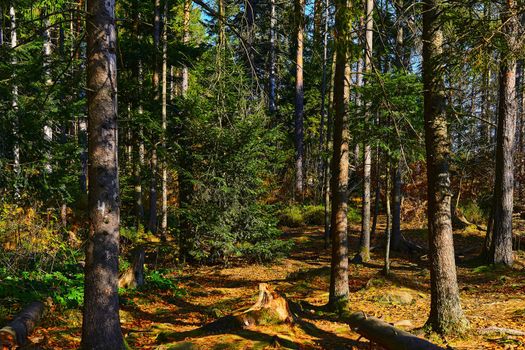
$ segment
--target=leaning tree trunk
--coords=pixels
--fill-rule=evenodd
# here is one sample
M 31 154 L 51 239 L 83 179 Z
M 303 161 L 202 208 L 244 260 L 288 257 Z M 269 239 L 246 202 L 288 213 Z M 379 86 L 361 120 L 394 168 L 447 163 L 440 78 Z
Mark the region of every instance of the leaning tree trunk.
M 444 80 L 442 76 L 443 66 L 439 62 L 442 58 L 443 35 L 439 22 L 439 14 L 442 8 L 442 0 L 425 0 L 423 8 L 423 63 L 425 135 L 428 189 L 428 214 L 429 246 L 431 285 L 431 307 L 430 314 L 427 324 L 436 331 L 442 333 L 462 332 L 468 324 L 461 309 L 457 280 L 452 231 L 451 208 L 451 196 L 449 166 L 450 147 L 446 113 Z
M 119 199 L 117 113 L 117 83 L 115 9 L 115 0 L 88 0 L 87 33 L 88 52 L 87 71 L 89 155 L 89 195 L 88 204 L 90 229 L 86 252 L 84 305 L 81 348 L 86 349 L 124 349 L 119 317 L 118 283 L 119 232 L 120 216 Z
M 513 263 L 512 238 L 512 225 L 514 182 L 514 143 L 516 127 L 517 108 L 516 89 L 516 60 L 512 55 L 517 43 L 518 18 L 517 20 L 515 0 L 506 0 L 506 6 L 502 10 L 502 19 L 507 47 L 507 53 L 509 57 L 504 57 L 501 62 L 500 73 L 499 109 L 497 133 L 495 181 L 494 192 L 494 205 L 493 226 L 489 257 L 489 263 L 501 263 L 511 267 Z
M 345 71 L 347 59 L 349 30 L 347 0 L 336 0 L 336 26 L 335 35 L 336 57 L 334 84 L 334 109 L 335 113 L 334 124 L 332 168 L 332 204 L 331 227 L 332 245 L 331 274 L 329 296 L 329 306 L 334 309 L 338 309 L 347 301 L 349 293 L 348 280 L 348 246 L 347 223 L 347 203 L 349 152 L 349 134 L 345 108 Z
M 304 188 L 304 145 L 303 141 L 304 135 L 304 95 L 303 62 L 304 40 L 304 14 L 305 0 L 295 0 L 295 8 L 297 25 L 296 60 L 296 75 L 295 98 L 295 145 L 296 149 L 295 160 L 296 175 L 295 180 L 295 194 L 299 197 L 298 200 L 302 200 Z

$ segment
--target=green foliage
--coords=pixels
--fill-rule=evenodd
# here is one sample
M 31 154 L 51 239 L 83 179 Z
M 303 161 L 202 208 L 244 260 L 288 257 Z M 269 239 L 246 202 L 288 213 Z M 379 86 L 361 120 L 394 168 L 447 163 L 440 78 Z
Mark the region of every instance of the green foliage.
M 35 300 L 44 300 L 50 297 L 54 304 L 62 308 L 76 308 L 82 305 L 83 299 L 83 274 L 76 269 L 71 269 L 70 272 L 62 272 L 56 271 L 52 273 L 47 273 L 40 271 L 24 271 L 17 276 L 6 274 L 6 271 L 0 271 L 0 304 L 13 302 L 25 304 Z
M 324 206 L 320 205 L 308 205 L 310 206 L 305 206 L 303 209 L 303 214 L 305 223 L 311 225 L 324 225 L 325 217 L 325 211 Z
M 305 225 L 305 220 L 301 206 L 290 206 L 283 209 L 279 211 L 279 224 L 283 226 L 290 227 L 299 227 Z
M 284 208 L 279 211 L 279 225 L 289 227 L 300 227 L 304 225 L 324 225 L 324 207 L 321 205 L 311 205 L 303 206 L 293 205 Z
M 145 281 L 145 285 L 143 289 L 151 290 L 170 291 L 177 297 L 186 295 L 186 291 L 178 286 L 178 283 L 176 279 L 170 271 L 155 270 L 146 274 Z
M 360 222 L 361 220 L 361 213 L 359 209 L 357 207 L 353 206 L 349 206 L 348 208 L 347 215 L 348 222 L 351 223 L 356 224 Z
M 195 67 L 195 83 L 199 86 L 189 94 L 188 98 L 179 100 L 178 108 L 181 112 L 180 129 L 178 139 L 180 151 L 177 161 L 181 182 L 182 205 L 177 211 L 181 226 L 178 232 L 183 252 L 198 261 L 215 262 L 226 262 L 232 258 L 245 258 L 260 261 L 267 261 L 281 256 L 286 250 L 286 244 L 278 244 L 280 232 L 276 227 L 277 223 L 271 206 L 265 203 L 265 199 L 276 186 L 276 175 L 284 166 L 283 144 L 285 140 L 281 129 L 272 125 L 263 105 L 253 100 L 250 89 L 246 84 L 246 70 L 221 52 L 207 52 L 199 66 Z M 215 64 L 221 64 L 218 73 Z
M 477 202 L 473 201 L 469 201 L 464 203 L 460 206 L 460 210 L 468 221 L 479 225 L 486 224 L 488 219 L 487 212 L 483 210 Z

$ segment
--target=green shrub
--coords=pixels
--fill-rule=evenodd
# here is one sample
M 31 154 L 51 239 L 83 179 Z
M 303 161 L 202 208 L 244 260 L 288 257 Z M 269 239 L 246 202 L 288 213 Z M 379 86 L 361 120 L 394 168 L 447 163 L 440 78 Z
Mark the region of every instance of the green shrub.
M 279 225 L 289 227 L 299 227 L 305 225 L 305 220 L 303 212 L 299 206 L 292 206 L 284 208 L 280 211 L 279 216 Z
M 0 278 L 0 301 L 15 302 L 25 304 L 35 300 L 43 300 L 49 297 L 53 300 L 54 304 L 64 308 L 76 308 L 82 305 L 83 301 L 84 278 L 82 273 L 78 272 L 73 273 L 61 272 L 45 273 L 38 271 L 33 271 L 29 272 L 25 271 L 18 276 L 7 276 L 4 278 Z
M 289 240 L 269 240 L 260 242 L 252 243 L 245 243 L 240 247 L 240 251 L 244 257 L 245 256 L 250 257 L 251 260 L 261 263 L 271 261 L 287 256 L 293 247 L 293 242 Z
M 170 272 L 160 270 L 156 270 L 146 274 L 144 288 L 158 290 L 169 291 L 173 292 L 177 296 L 184 296 L 186 293 L 186 291 L 178 286 L 176 278 L 174 276 L 170 276 Z
M 303 217 L 306 224 L 313 225 L 324 225 L 325 214 L 324 210 L 324 206 L 320 205 L 312 205 L 304 207 L 303 212 Z
M 347 218 L 349 223 L 351 223 L 355 224 L 360 222 L 361 220 L 361 213 L 356 207 L 350 206 L 348 207 Z
M 477 224 L 486 224 L 487 220 L 488 220 L 487 215 L 477 202 L 473 201 L 470 201 L 460 206 L 460 210 L 468 221 Z

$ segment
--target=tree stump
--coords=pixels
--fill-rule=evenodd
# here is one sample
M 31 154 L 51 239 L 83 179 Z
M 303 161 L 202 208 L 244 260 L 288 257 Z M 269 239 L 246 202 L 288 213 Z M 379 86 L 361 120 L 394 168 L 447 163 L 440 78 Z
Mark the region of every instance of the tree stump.
M 284 295 L 274 290 L 267 283 L 259 283 L 259 294 L 257 302 L 247 310 L 235 313 L 221 318 L 202 327 L 200 330 L 211 333 L 219 333 L 247 328 L 259 325 L 290 323 L 294 323 L 296 319 L 295 315 L 291 311 L 287 300 Z
M 119 276 L 119 288 L 136 288 L 140 286 L 144 285 L 144 271 L 145 251 L 143 247 L 140 247 L 135 250 L 133 254 L 133 261 L 131 266 Z

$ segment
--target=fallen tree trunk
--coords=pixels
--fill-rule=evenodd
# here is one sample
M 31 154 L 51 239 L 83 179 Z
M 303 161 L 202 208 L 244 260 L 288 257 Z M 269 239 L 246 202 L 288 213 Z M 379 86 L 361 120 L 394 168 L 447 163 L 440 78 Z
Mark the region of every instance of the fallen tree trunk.
M 44 311 L 44 304 L 41 302 L 33 302 L 27 306 L 19 313 L 15 317 L 8 325 L 0 330 L 0 349 L 14 349 L 20 346 L 26 345 L 29 336 L 36 327 L 42 316 Z
M 443 350 L 445 349 L 426 340 L 399 329 L 388 323 L 374 317 L 368 316 L 362 312 L 351 313 L 347 312 L 343 312 L 340 319 L 349 325 L 352 330 L 364 337 L 388 350 L 405 350 L 409 349 L 428 350 Z

